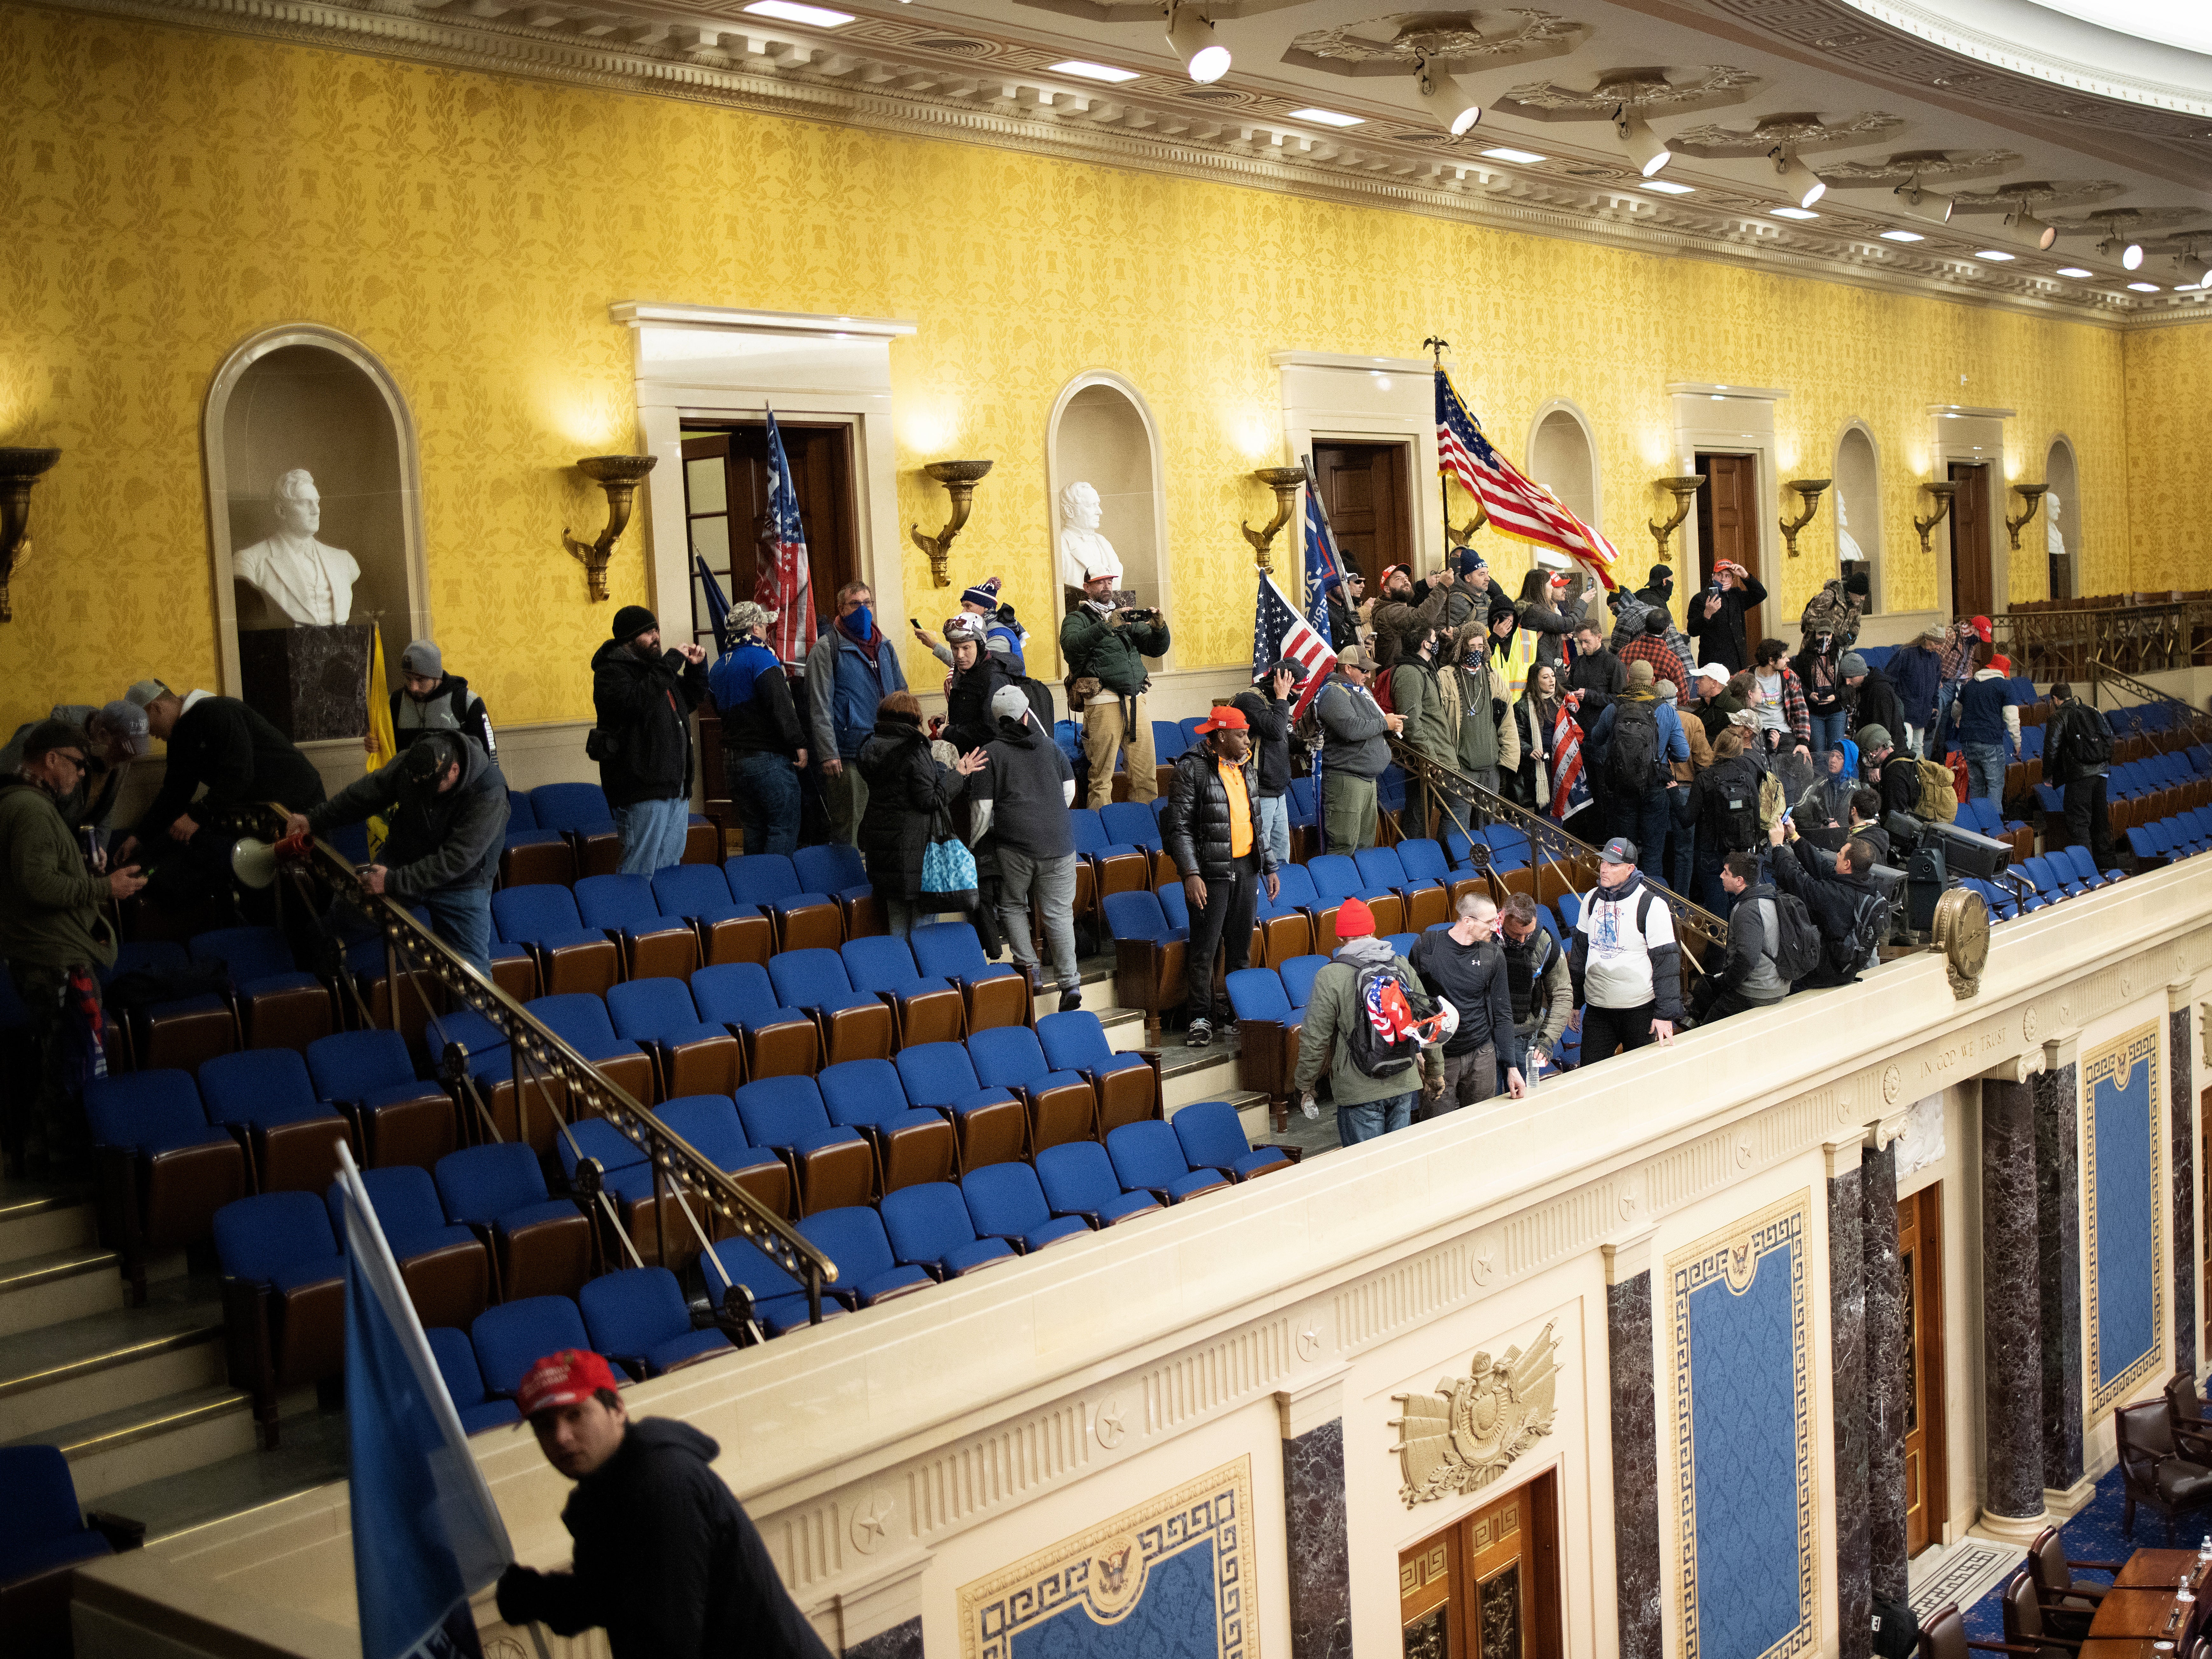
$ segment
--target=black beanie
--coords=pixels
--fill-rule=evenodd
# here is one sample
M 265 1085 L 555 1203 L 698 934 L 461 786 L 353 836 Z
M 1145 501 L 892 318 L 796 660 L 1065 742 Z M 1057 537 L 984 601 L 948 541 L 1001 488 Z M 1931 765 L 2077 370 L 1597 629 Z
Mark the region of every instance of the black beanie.
M 617 642 L 627 644 L 643 633 L 658 629 L 657 620 L 652 612 L 644 606 L 632 605 L 622 607 L 615 615 L 612 637 Z
M 1870 593 L 1870 584 L 1868 575 L 1863 572 L 1854 572 L 1844 579 L 1844 586 L 1846 591 L 1856 596 L 1866 597 Z

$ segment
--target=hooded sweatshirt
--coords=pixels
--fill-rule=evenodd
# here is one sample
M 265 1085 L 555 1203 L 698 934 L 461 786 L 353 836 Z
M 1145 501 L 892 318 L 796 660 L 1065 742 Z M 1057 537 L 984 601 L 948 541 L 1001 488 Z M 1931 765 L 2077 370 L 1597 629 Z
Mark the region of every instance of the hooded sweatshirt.
M 461 775 L 450 791 L 439 792 L 435 778 L 418 783 L 406 778 L 407 751 L 307 812 L 309 824 L 319 836 L 333 828 L 384 815 L 391 826 L 379 860 L 387 867 L 386 891 L 396 898 L 419 898 L 439 891 L 490 887 L 496 872 L 511 810 L 505 781 L 496 762 L 472 741 L 460 741 Z
M 1072 764 L 1055 742 L 1030 718 L 1018 722 L 1000 718 L 996 723 L 998 735 L 985 745 L 986 766 L 970 777 L 967 794 L 979 824 L 986 825 L 1000 847 L 1021 852 L 1037 860 L 1073 855 L 1074 849 L 1070 809 L 1074 787 Z
M 51 967 L 111 965 L 116 957 L 117 942 L 97 907 L 106 881 L 89 872 L 74 833 L 52 796 L 43 787 L 15 775 L 0 779 L 0 960 Z
M 1357 995 L 1359 973 L 1367 967 L 1395 963 L 1411 986 L 1420 983 L 1412 965 L 1396 953 L 1387 939 L 1369 933 L 1345 942 L 1315 976 L 1302 1027 L 1300 1056 L 1292 1089 L 1302 1094 L 1313 1089 L 1327 1056 L 1332 1097 L 1338 1106 L 1369 1104 L 1419 1091 L 1425 1077 L 1441 1080 L 1443 1063 L 1440 1048 L 1433 1044 L 1424 1050 L 1419 1065 L 1388 1077 L 1372 1078 L 1361 1071 L 1351 1055 L 1350 1037 L 1354 1020 L 1366 1017 Z
M 1796 807 L 1800 815 L 1815 813 L 1839 825 L 1850 824 L 1851 798 L 1858 789 L 1866 787 L 1860 775 L 1860 756 L 1856 743 L 1846 738 L 1840 745 L 1844 752 L 1843 766 L 1834 773 L 1825 772 L 1800 797 Z M 1801 830 L 1814 827 L 1809 817 L 1800 824 Z

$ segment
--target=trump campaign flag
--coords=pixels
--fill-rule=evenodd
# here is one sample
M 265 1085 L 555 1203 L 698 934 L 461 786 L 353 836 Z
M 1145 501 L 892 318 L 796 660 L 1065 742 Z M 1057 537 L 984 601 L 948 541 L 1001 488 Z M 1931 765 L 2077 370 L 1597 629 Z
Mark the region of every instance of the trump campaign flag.
M 1302 716 L 1324 679 L 1335 665 L 1336 657 L 1325 635 L 1297 614 L 1268 574 L 1262 574 L 1259 579 L 1253 658 L 1253 678 L 1256 683 L 1274 661 L 1285 659 L 1297 662 L 1306 673 L 1296 692 L 1290 718 L 1294 721 Z
M 350 1152 L 339 1146 L 345 1242 L 345 1388 L 350 1456 L 350 1521 L 363 1659 L 482 1659 L 470 1596 L 494 1582 L 514 1558 L 503 1522 L 470 1450 L 453 1403 Z
M 1486 507 L 1491 526 L 1505 535 L 1555 550 L 1586 565 L 1609 591 L 1615 586 L 1610 571 L 1619 552 L 1602 533 L 1580 520 L 1548 492 L 1526 477 L 1489 444 L 1474 416 L 1467 409 L 1440 367 L 1434 373 L 1439 462 L 1442 469 L 1457 478 Z
M 762 543 L 762 557 L 754 598 L 772 616 L 767 642 L 781 661 L 792 667 L 802 664 L 817 634 L 806 544 L 787 460 L 772 408 L 767 413 L 767 457 L 769 473 L 769 515 L 773 540 Z
M 1328 615 L 1325 581 L 1332 576 L 1341 580 L 1346 571 L 1322 502 L 1311 457 L 1301 458 L 1306 474 L 1306 506 L 1304 526 L 1304 607 L 1308 621 L 1322 641 L 1333 648 L 1349 642 L 1334 641 Z

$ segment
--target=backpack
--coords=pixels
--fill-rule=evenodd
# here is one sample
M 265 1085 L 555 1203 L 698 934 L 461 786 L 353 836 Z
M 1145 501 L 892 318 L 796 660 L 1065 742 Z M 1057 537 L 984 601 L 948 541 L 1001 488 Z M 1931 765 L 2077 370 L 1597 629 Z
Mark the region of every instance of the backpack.
M 1760 824 L 1759 804 L 1755 787 L 1738 786 L 1728 790 L 1717 792 L 1719 797 L 1718 824 L 1723 853 L 1754 850 L 1764 838 Z
M 2109 763 L 2113 743 L 2110 726 L 2100 710 L 2077 704 L 2081 717 L 2070 721 L 2067 734 L 2068 763 L 2077 769 Z
M 1025 677 L 1016 682 L 1027 697 L 1032 711 L 1042 730 L 1049 735 L 1054 729 L 1056 718 L 1052 692 L 1048 684 L 1033 677 Z
M 1838 656 L 1856 636 L 1858 616 L 1838 580 L 1829 582 L 1807 604 L 1801 614 L 1801 635 L 1808 641 L 1825 633 L 1832 636 Z
M 1355 984 L 1356 1009 L 1348 1038 L 1348 1048 L 1356 1068 L 1365 1076 L 1378 1078 L 1392 1077 L 1415 1065 L 1421 1050 L 1435 1041 L 1438 1006 L 1394 962 L 1359 968 Z
M 1872 1598 L 1870 1640 L 1873 1653 L 1881 1659 L 1911 1659 L 1919 1652 L 1920 1626 L 1909 1603 L 1877 1594 Z
M 1661 750 L 1655 704 L 1637 700 L 1623 699 L 1613 702 L 1613 722 L 1605 765 L 1605 781 L 1608 793 L 1639 796 L 1652 786 Z
M 1785 985 L 1795 985 L 1820 964 L 1822 942 L 1820 933 L 1803 901 L 1797 895 L 1777 890 L 1768 901 L 1773 907 L 1778 947 L 1774 959 L 1778 974 Z
M 1919 791 L 1913 810 L 1914 816 L 1929 822 L 1951 823 L 1956 820 L 1958 800 L 1953 769 L 1939 762 L 1922 757 L 1915 763 Z
M 1852 979 L 1875 958 L 1880 942 L 1889 935 L 1888 902 L 1878 892 L 1871 892 L 1857 898 L 1850 934 L 1837 945 L 1837 958 L 1830 963 L 1837 973 Z

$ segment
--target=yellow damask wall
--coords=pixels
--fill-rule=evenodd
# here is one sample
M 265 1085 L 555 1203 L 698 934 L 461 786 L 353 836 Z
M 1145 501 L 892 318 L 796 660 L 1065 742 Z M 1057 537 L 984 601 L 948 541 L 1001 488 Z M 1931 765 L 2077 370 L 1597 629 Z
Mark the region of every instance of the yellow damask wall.
M 2212 473 L 2205 464 L 2212 440 L 2212 328 L 2198 325 L 2130 334 L 2125 350 L 2128 477 L 2133 539 L 2130 568 L 2134 587 L 2145 591 L 2200 589 L 2212 585 L 2212 562 L 2206 554 L 2212 539 Z
M 1895 609 L 1934 603 L 1935 577 L 1910 531 L 1932 402 L 2014 406 L 2013 476 L 2035 478 L 2053 433 L 2072 437 L 2081 471 L 2089 592 L 2130 580 L 2124 362 L 2212 348 L 2212 333 L 2156 335 L 2130 351 L 2108 331 L 1168 178 L 310 49 L 0 5 L 0 198 L 11 228 L 0 259 L 0 441 L 59 443 L 66 455 L 36 496 L 36 547 L 0 642 L 0 721 L 117 691 L 138 674 L 210 684 L 217 661 L 198 423 L 210 376 L 236 341 L 279 321 L 319 321 L 360 337 L 393 369 L 418 422 L 432 606 L 447 656 L 507 723 L 586 714 L 589 653 L 609 622 L 557 541 L 562 525 L 596 526 L 604 509 L 568 465 L 575 456 L 635 447 L 629 334 L 606 320 L 608 302 L 629 298 L 918 319 L 919 335 L 893 347 L 902 525 L 940 521 L 944 495 L 916 470 L 927 459 L 985 454 L 998 460 L 953 563 L 957 584 L 997 569 L 1027 618 L 1052 615 L 1044 428 L 1057 391 L 1085 368 L 1116 368 L 1143 390 L 1162 425 L 1178 655 L 1184 665 L 1237 662 L 1250 648 L 1249 562 L 1233 525 L 1268 506 L 1248 470 L 1281 459 L 1277 349 L 1417 356 L 1425 334 L 1454 340 L 1462 391 L 1510 454 L 1545 400 L 1570 398 L 1594 421 L 1604 471 L 1605 524 L 1641 575 L 1656 475 L 1674 471 L 1665 383 L 1686 380 L 1790 387 L 1778 414 L 1785 476 L 1826 475 L 1844 423 L 1864 418 L 1881 443 L 1889 597 Z M 1790 614 L 1833 568 L 1832 510 L 1826 508 L 1781 584 Z M 615 561 L 612 604 L 646 597 L 635 531 Z M 911 611 L 927 611 L 926 562 L 901 541 Z M 2019 560 L 2014 597 L 2041 594 L 2040 560 Z M 2132 428 L 2147 443 L 2171 410 L 2143 410 Z M 1524 562 L 1492 546 L 1509 579 Z M 938 681 L 916 650 L 909 675 Z

